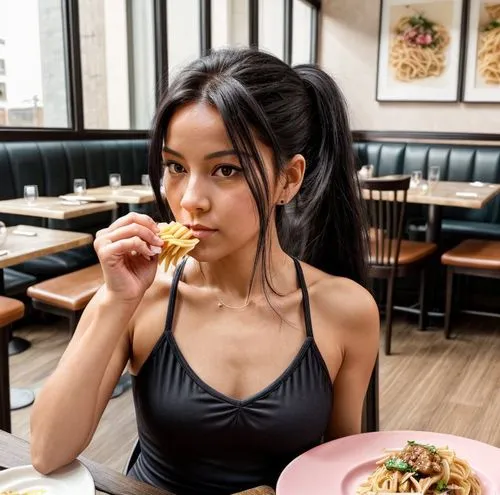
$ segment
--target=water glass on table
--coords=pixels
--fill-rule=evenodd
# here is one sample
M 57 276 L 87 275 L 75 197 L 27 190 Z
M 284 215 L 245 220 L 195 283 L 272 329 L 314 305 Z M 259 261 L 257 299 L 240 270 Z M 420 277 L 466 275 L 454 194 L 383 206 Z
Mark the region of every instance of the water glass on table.
M 373 165 L 369 164 L 365 165 L 363 165 L 359 171 L 359 175 L 361 179 L 369 179 L 373 177 L 374 167 Z
M 36 185 L 25 185 L 24 188 L 24 198 L 28 205 L 32 205 L 35 204 L 39 194 L 38 193 L 38 186 Z
M 141 177 L 141 184 L 145 187 L 150 188 L 151 186 L 150 178 L 148 174 L 142 174 Z
M 411 189 L 417 189 L 420 187 L 422 180 L 422 171 L 418 170 L 411 173 L 410 186 Z
M 118 173 L 114 173 L 109 175 L 109 185 L 112 190 L 118 190 L 121 186 L 121 175 Z
M 73 191 L 75 194 L 82 195 L 86 194 L 86 179 L 82 178 L 76 178 L 78 179 L 74 179 L 74 184 Z
M 440 167 L 438 166 L 433 166 L 429 168 L 428 181 L 429 191 L 432 191 L 436 186 L 440 179 Z

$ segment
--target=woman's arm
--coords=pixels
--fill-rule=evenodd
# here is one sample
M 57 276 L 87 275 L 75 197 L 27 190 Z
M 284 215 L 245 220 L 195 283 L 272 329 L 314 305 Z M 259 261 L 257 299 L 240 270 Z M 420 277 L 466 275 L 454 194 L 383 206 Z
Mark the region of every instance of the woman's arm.
M 322 289 L 320 299 L 323 312 L 321 320 L 325 326 L 321 336 L 320 348 L 326 359 L 330 369 L 338 368 L 333 384 L 334 389 L 332 413 L 326 436 L 328 440 L 359 433 L 361 433 L 363 405 L 369 382 L 378 353 L 380 325 L 378 308 L 370 293 L 348 279 L 337 279 L 331 282 L 330 290 Z M 340 355 L 342 360 L 339 369 L 333 361 L 338 361 Z M 336 328 L 335 333 L 331 331 L 332 321 Z M 332 347 L 336 347 L 338 352 L 332 352 Z
M 31 454 L 33 466 L 40 472 L 46 474 L 73 461 L 89 444 L 112 393 L 129 358 L 129 345 L 128 324 L 135 310 L 134 305 L 120 303 L 108 295 L 105 289 L 101 289 L 88 305 L 80 321 L 75 334 L 56 369 L 47 381 L 36 400 L 31 417 Z
M 130 345 L 131 320 L 146 291 L 152 284 L 156 274 L 157 260 L 149 246 L 161 246 L 164 242 L 157 237 L 158 228 L 152 219 L 147 216 L 133 213 L 119 219 L 108 228 L 97 233 L 94 245 L 102 266 L 105 283 L 85 309 L 73 338 L 54 372 L 47 381 L 35 402 L 31 417 L 31 453 L 33 466 L 42 473 L 48 473 L 74 460 L 89 444 L 114 388 L 131 354 Z

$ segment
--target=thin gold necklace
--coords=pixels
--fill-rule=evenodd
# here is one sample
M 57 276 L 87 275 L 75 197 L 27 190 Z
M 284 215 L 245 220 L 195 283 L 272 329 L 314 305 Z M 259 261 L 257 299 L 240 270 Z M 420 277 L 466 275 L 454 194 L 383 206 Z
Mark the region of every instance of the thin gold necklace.
M 221 308 L 225 307 L 226 308 L 234 310 L 240 310 L 245 308 L 250 304 L 251 300 L 250 299 L 251 289 L 250 287 L 245 303 L 241 306 L 232 306 L 225 303 L 215 294 L 215 296 L 218 302 L 218 307 Z M 207 286 L 209 285 L 201 267 L 201 263 L 199 263 L 199 266 L 200 272 L 203 278 L 206 285 Z

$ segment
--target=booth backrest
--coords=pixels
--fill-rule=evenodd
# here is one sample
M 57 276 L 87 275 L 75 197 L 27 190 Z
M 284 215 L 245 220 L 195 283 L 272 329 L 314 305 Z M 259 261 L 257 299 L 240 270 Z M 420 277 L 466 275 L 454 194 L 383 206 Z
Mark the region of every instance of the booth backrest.
M 430 166 L 439 166 L 441 180 L 472 182 L 476 181 L 494 183 L 500 183 L 500 146 L 480 146 L 445 144 L 429 144 L 394 142 L 357 142 L 353 145 L 357 155 L 358 167 L 364 164 L 374 164 L 374 175 L 379 176 L 393 174 L 409 174 L 413 171 L 421 170 L 425 178 Z M 443 211 L 443 219 L 500 224 L 500 196 L 490 202 L 483 208 L 479 210 L 447 207 Z
M 148 139 L 133 140 L 58 141 L 48 142 L 0 142 L 0 199 L 23 197 L 24 185 L 37 184 L 40 196 L 55 196 L 72 192 L 74 178 L 86 178 L 88 188 L 107 185 L 109 173 L 120 173 L 123 185 L 140 183 L 141 175 L 147 173 Z M 49 220 L 48 227 L 91 232 L 110 223 L 110 213 L 101 213 L 64 221 Z M 42 219 L 29 217 L 0 214 L 0 219 L 8 224 L 25 223 L 33 225 L 42 225 Z

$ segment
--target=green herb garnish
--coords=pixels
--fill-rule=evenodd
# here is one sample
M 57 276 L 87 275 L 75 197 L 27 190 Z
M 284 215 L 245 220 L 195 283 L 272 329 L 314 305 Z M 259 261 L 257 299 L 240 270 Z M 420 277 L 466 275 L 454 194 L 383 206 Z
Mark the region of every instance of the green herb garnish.
M 422 14 L 417 14 L 419 15 L 414 15 L 410 18 L 409 23 L 414 27 L 422 27 L 424 30 L 433 31 L 433 26 L 434 28 L 435 23 L 425 18 Z
M 413 472 L 415 471 L 413 467 L 411 466 L 406 462 L 401 459 L 395 457 L 388 459 L 385 463 L 385 465 L 386 469 L 394 471 L 407 472 Z
M 500 21 L 498 20 L 493 20 L 483 28 L 483 31 L 486 32 L 497 28 L 500 27 Z
M 434 445 L 422 444 L 419 443 L 414 441 L 407 441 L 408 445 L 413 446 L 420 446 L 428 450 L 432 453 L 435 454 L 437 453 L 437 449 Z
M 437 484 L 436 485 L 436 490 L 440 492 L 445 491 L 447 488 L 447 483 L 443 480 L 439 480 Z

